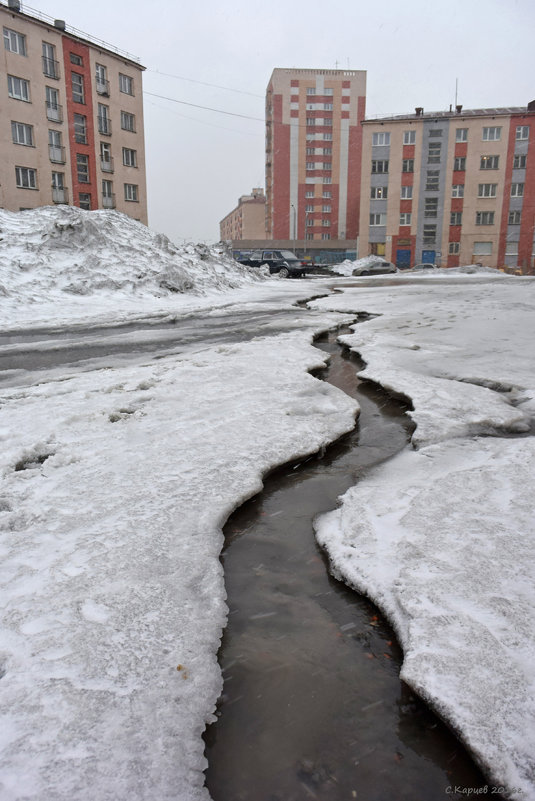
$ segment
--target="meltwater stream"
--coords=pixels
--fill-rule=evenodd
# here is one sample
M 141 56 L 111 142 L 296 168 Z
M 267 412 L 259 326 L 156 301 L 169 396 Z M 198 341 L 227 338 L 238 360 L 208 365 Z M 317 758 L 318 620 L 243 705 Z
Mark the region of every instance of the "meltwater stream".
M 334 333 L 314 343 L 332 357 L 321 377 L 357 398 L 362 410 L 356 430 L 328 448 L 323 457 L 312 457 L 298 465 L 285 466 L 266 479 L 264 490 L 233 513 L 225 528 L 226 545 L 222 556 L 230 613 L 219 656 L 225 685 L 218 707 L 218 720 L 205 734 L 207 762 L 206 784 L 214 801 L 351 801 L 440 801 L 467 796 L 455 789 L 484 787 L 485 780 L 454 736 L 398 678 L 402 655 L 392 630 L 372 604 L 329 575 L 326 559 L 315 543 L 312 522 L 315 516 L 334 507 L 337 497 L 355 483 L 369 467 L 390 457 L 404 447 L 412 427 L 402 404 L 357 378 L 358 363 L 337 345 Z

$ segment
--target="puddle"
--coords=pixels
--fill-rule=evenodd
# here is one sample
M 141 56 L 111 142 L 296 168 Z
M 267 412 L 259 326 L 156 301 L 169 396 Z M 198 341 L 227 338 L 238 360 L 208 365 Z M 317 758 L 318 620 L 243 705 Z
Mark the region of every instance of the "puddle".
M 316 457 L 277 470 L 266 479 L 264 491 L 232 514 L 225 527 L 226 545 L 222 555 L 230 612 L 219 655 L 225 685 L 218 709 L 218 720 L 205 734 L 207 760 L 206 784 L 214 801 L 282 801 L 362 799 L 369 801 L 431 801 L 466 797 L 451 790 L 452 786 L 478 788 L 486 783 L 458 740 L 398 678 L 402 655 L 391 628 L 371 603 L 328 575 L 326 560 L 314 541 L 312 518 L 332 508 L 336 499 L 371 466 L 397 453 L 406 443 L 412 426 L 401 402 L 392 400 L 376 386 L 358 382 L 356 357 L 342 353 L 333 334 L 316 345 L 333 354 L 331 365 L 323 377 L 358 399 L 362 410 L 357 428 L 328 449 L 321 459 Z

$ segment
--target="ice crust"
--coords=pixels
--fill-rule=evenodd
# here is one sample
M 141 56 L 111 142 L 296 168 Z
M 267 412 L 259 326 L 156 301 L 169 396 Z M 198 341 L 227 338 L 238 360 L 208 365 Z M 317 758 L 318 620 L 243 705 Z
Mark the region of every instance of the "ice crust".
M 364 358 L 367 367 L 359 374 L 411 400 L 416 428 L 411 449 L 372 471 L 341 498 L 339 508 L 319 518 L 315 523 L 318 542 L 328 551 L 332 573 L 374 600 L 395 625 L 404 651 L 402 677 L 460 734 L 494 785 L 512 799 L 535 799 L 535 520 L 533 510 L 533 477 L 535 473 L 535 378 L 531 356 L 535 316 L 535 279 L 458 271 L 449 276 L 353 290 L 313 302 L 315 308 L 362 311 L 379 316 L 360 324 L 343 341 Z

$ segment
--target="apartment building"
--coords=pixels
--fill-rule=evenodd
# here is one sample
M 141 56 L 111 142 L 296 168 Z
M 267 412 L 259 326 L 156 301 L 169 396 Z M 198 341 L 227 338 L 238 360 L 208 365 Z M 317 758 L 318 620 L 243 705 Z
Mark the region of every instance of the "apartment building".
M 244 195 L 239 198 L 237 206 L 220 221 L 220 241 L 239 240 L 263 240 L 265 236 L 265 196 L 263 188 L 253 188 L 250 195 Z
M 363 121 L 362 172 L 359 252 L 361 256 L 371 253 L 380 255 L 404 268 L 419 262 L 430 262 L 449 267 L 478 262 L 491 267 L 518 266 L 525 272 L 533 271 L 535 264 L 535 102 L 525 107 L 464 110 L 461 105 L 448 112 L 425 113 L 420 107 L 412 114 Z
M 16 210 L 54 204 L 68 204 L 87 209 L 117 209 L 145 223 L 147 219 L 142 87 L 142 66 L 135 58 L 43 14 L 32 10 L 24 11 L 19 0 L 9 0 L 0 4 L 0 16 L 3 38 L 0 61 L 0 207 Z
M 266 99 L 266 239 L 271 240 L 291 240 L 297 247 L 306 242 L 329 241 L 344 248 L 354 246 L 358 234 L 362 144 L 362 129 L 360 122 L 365 115 L 366 72 L 352 70 L 307 69 L 274 69 L 268 85 Z

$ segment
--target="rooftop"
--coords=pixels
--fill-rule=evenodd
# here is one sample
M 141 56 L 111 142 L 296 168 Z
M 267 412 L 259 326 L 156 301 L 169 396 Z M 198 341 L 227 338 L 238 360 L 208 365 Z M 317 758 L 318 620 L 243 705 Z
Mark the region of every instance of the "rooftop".
M 30 7 L 25 4 L 0 0 L 0 7 L 23 16 L 32 18 L 68 34 L 78 39 L 84 40 L 99 48 L 104 49 L 113 53 L 136 64 L 143 69 L 139 58 L 108 43 L 98 38 L 84 32 L 72 26 L 66 24 L 61 20 L 57 20 L 50 16 Z
M 535 113 L 535 109 L 528 106 L 478 109 L 465 109 L 461 106 L 458 106 L 454 109 L 440 111 L 424 112 L 424 108 L 415 108 L 415 112 L 411 114 L 392 114 L 371 116 L 366 118 L 361 122 L 368 123 L 389 121 L 422 119 L 429 120 L 435 120 L 447 118 L 488 117 L 506 116 L 520 114 Z

